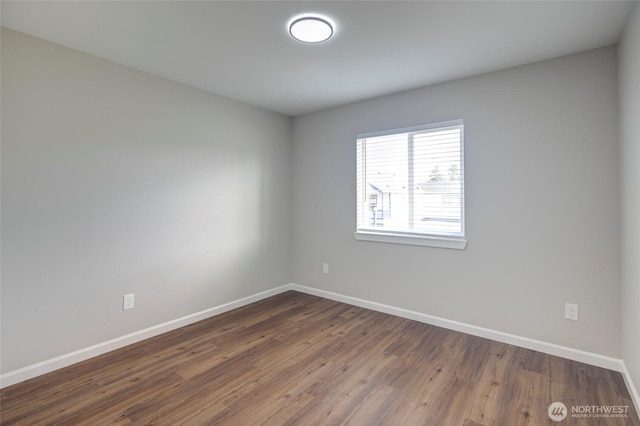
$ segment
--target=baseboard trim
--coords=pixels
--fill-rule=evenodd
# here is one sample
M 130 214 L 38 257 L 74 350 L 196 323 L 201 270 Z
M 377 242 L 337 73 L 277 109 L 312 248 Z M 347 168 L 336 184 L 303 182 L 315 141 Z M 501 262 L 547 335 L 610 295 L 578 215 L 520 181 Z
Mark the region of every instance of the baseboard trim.
M 158 335 L 249 304 L 291 290 L 345 303 L 448 329 L 513 345 L 616 371 L 621 373 L 637 411 L 640 412 L 640 397 L 623 360 L 498 331 L 392 306 L 293 283 L 290 283 L 176 319 L 85 348 L 28 366 L 0 375 L 0 389 L 56 370 Z
M 158 335 L 246 305 L 278 294 L 291 289 L 289 284 L 258 293 L 214 307 L 179 318 L 141 330 L 107 341 L 25 367 L 0 375 L 0 389 L 56 370 L 94 357 Z
M 624 362 L 622 362 L 623 371 L 621 372 L 623 376 L 626 386 L 629 392 L 636 409 L 636 412 L 640 413 L 640 395 L 637 388 L 634 384 L 630 374 Z
M 622 360 L 615 358 L 528 338 L 464 323 L 388 305 L 305 286 L 292 283 L 289 289 L 349 304 L 440 327 L 521 347 L 612 370 L 623 373 L 626 369 Z
M 576 361 L 619 372 L 622 374 L 626 386 L 636 410 L 640 414 L 640 395 L 623 360 L 586 351 L 576 349 L 489 329 L 392 306 L 297 284 L 290 283 L 288 289 L 377 311 L 460 332 L 501 342 Z

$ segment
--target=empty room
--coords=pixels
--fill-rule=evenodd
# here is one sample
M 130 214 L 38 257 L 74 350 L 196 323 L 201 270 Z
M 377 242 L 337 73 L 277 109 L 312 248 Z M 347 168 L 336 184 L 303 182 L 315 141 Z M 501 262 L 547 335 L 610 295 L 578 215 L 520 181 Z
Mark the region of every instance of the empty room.
M 238 425 L 640 425 L 640 1 L 5 1 L 0 2 L 1 32 L 0 424 L 4 425 L 209 424 Z

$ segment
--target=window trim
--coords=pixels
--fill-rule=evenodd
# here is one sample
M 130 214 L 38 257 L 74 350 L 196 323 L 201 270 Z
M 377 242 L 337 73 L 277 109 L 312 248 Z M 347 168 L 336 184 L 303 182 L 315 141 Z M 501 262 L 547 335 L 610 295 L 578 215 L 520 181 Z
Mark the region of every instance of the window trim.
M 354 233 L 355 238 L 360 241 L 364 241 L 388 243 L 421 246 L 441 248 L 464 250 L 468 242 L 465 238 L 443 237 L 438 237 L 434 235 L 426 234 L 405 234 L 394 232 L 385 233 L 361 230 L 359 230 Z
M 367 182 L 359 178 L 366 173 L 357 172 L 356 193 L 356 230 L 354 235 L 357 240 L 433 247 L 462 250 L 466 248 L 467 242 L 466 238 L 465 213 L 466 209 L 465 202 L 464 161 L 464 147 L 465 143 L 464 130 L 464 123 L 462 119 L 437 122 L 427 124 L 372 132 L 360 133 L 356 135 L 356 171 L 360 166 L 366 168 L 366 164 L 362 165 L 360 159 L 367 147 L 360 147 L 360 139 L 403 133 L 412 133 L 449 127 L 461 127 L 460 156 L 462 179 L 461 213 L 462 219 L 462 226 L 460 235 L 446 235 L 386 230 L 373 230 L 369 228 L 358 228 L 362 205 L 361 197 L 366 195 L 365 186 Z

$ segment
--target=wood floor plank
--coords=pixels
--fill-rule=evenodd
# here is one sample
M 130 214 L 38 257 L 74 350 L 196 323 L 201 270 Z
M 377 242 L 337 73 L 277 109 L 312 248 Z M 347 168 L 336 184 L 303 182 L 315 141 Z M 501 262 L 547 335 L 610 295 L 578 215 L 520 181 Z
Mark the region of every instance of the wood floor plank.
M 84 381 L 71 383 L 67 386 L 55 387 L 57 392 L 34 392 L 34 397 L 30 399 L 28 404 L 25 403 L 26 396 L 15 398 L 3 397 L 1 406 L 2 414 L 0 418 L 4 424 L 38 423 L 36 422 L 44 421 L 54 412 L 58 415 L 69 407 L 73 407 L 88 396 L 99 390 L 99 386 L 91 379 Z
M 547 417 L 548 405 L 558 400 L 568 407 L 627 407 L 626 417 L 577 417 L 570 412 L 563 425 L 640 425 L 640 421 L 620 373 L 309 295 L 290 291 L 219 315 L 1 390 L 0 395 L 0 425 L 50 425 L 56 424 L 187 425 L 202 424 L 239 425 L 445 425 L 484 426 L 557 424 Z
M 494 414 L 500 404 L 501 392 L 504 387 L 506 367 L 510 358 L 509 346 L 505 344 L 497 342 L 491 342 L 488 349 L 489 356 L 486 361 L 486 363 L 483 367 L 482 374 L 478 379 L 474 397 L 471 406 L 470 414 L 467 419 L 471 423 L 475 422 L 481 424 L 492 424 L 495 418 L 500 418 Z

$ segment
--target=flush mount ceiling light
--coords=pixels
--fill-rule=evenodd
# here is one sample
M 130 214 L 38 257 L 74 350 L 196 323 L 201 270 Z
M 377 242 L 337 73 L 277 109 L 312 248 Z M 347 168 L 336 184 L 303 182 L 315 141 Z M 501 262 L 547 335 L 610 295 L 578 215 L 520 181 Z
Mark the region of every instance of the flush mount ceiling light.
M 289 25 L 289 31 L 292 37 L 300 41 L 308 43 L 319 43 L 328 40 L 333 34 L 334 30 L 331 21 L 327 18 L 317 15 L 305 15 L 294 18 Z

